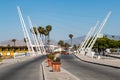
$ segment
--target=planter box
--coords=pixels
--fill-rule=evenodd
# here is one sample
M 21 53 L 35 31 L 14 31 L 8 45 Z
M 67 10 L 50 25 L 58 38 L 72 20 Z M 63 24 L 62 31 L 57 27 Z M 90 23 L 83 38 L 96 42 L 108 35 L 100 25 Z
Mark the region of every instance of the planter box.
M 52 65 L 52 60 L 50 59 L 48 59 L 48 67 L 51 67 Z
M 45 62 L 48 63 L 49 58 L 46 58 Z
M 55 72 L 60 72 L 61 62 L 52 62 L 52 71 Z

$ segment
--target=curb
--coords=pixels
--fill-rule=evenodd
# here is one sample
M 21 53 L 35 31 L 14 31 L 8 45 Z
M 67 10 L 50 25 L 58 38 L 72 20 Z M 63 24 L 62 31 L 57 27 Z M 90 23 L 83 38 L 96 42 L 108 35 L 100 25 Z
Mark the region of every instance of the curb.
M 41 63 L 42 73 L 42 80 L 46 80 L 45 77 L 45 72 L 44 68 L 43 63 Z
M 42 70 L 42 74 L 43 80 L 48 80 L 46 78 L 45 71 L 44 66 L 45 68 L 44 64 L 44 60 L 41 64 Z
M 109 67 L 113 68 L 120 69 L 120 67 L 110 65 L 98 63 L 97 62 L 93 62 L 84 60 L 73 54 L 75 57 L 84 62 L 90 63 L 103 66 Z
M 42 72 L 43 74 L 42 75 L 43 79 L 41 80 L 50 80 L 46 77 L 49 76 L 48 74 L 47 76 L 44 66 L 45 68 L 44 63 L 43 61 L 41 65 L 42 67 Z M 61 70 L 64 74 L 65 73 L 73 78 L 75 79 L 73 80 L 80 80 L 80 79 L 69 72 L 63 68 L 61 66 Z M 53 79 L 56 80 L 61 80 L 59 79 Z M 54 76 L 53 74 L 52 76 Z M 71 80 L 71 79 L 70 78 L 70 80 Z

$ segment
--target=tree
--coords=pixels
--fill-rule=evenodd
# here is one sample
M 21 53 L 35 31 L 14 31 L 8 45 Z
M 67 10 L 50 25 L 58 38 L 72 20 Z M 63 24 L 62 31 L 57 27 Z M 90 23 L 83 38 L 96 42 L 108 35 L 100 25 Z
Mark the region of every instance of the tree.
M 47 41 L 48 32 L 45 28 L 44 30 L 45 40 L 45 44 Z
M 48 32 L 48 46 L 50 43 L 50 31 L 52 30 L 52 26 L 51 25 L 47 25 L 46 28 L 46 29 Z
M 112 39 L 116 38 L 114 37 L 116 36 L 112 35 Z
M 28 39 L 26 38 L 24 38 L 25 45 L 27 43 Z
M 16 39 L 12 39 L 13 44 L 14 42 L 14 48 L 15 46 Z
M 72 42 L 73 34 L 69 34 L 69 38 L 71 39 L 71 45 L 72 47 Z
M 38 27 L 38 31 L 42 40 L 42 41 L 46 42 L 44 40 L 44 35 L 45 37 L 44 32 L 45 31 L 44 27 L 40 26 Z
M 78 48 L 76 44 L 74 44 L 72 49 L 74 50 L 78 50 L 76 49 Z
M 38 31 L 40 35 L 40 38 L 44 33 L 44 28 L 41 26 L 39 26 L 38 29 Z
M 32 27 L 32 29 L 30 29 L 31 32 L 37 36 L 38 35 L 37 30 L 37 28 L 36 27 Z
M 58 43 L 59 46 L 63 47 L 64 45 L 64 41 L 62 40 L 61 39 Z
M 64 46 L 66 50 L 68 50 L 70 46 L 70 44 L 66 43 L 65 42 Z

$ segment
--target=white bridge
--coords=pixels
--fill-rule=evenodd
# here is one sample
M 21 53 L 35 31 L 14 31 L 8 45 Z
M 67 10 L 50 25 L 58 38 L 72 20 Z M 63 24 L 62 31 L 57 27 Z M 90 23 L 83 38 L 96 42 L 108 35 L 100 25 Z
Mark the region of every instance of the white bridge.
M 95 53 L 95 52 L 92 51 L 92 49 L 98 37 L 99 38 L 103 36 L 102 34 L 101 36 L 101 32 L 110 15 L 111 13 L 111 11 L 110 11 L 105 18 L 98 28 L 97 27 L 99 22 L 97 21 L 94 27 L 92 27 L 86 36 L 84 41 L 80 44 L 80 46 L 77 51 L 77 53 L 75 53 L 75 55 L 80 56 L 80 54 L 86 55 L 93 58 L 93 57 Z
M 111 11 L 110 11 L 105 18 L 98 28 L 97 28 L 99 21 L 97 21 L 95 25 L 93 26 L 95 27 L 92 27 L 86 36 L 85 40 L 81 43 L 79 49 L 78 47 L 77 53 L 74 53 L 78 56 L 80 56 L 79 54 L 87 55 L 91 57 L 93 57 L 95 53 L 92 51 L 92 47 L 93 47 L 98 37 L 102 36 L 100 35 L 103 28 L 109 17 L 111 13 Z M 17 7 L 20 20 L 22 29 L 23 29 L 24 37 L 26 40 L 27 45 L 29 53 L 33 54 L 37 52 L 39 52 L 39 54 L 46 54 L 46 52 L 43 42 L 37 29 L 36 29 L 38 36 L 35 35 L 35 32 L 33 28 L 33 25 L 29 16 L 28 15 L 29 26 L 30 24 L 29 30 L 31 29 L 33 33 L 34 34 L 30 34 L 32 35 L 33 42 L 34 40 L 34 45 L 32 44 L 30 36 L 28 33 L 27 28 L 25 23 L 20 9 L 19 6 Z M 34 49 L 35 47 L 35 51 Z M 52 47 L 51 49 L 53 49 Z
M 41 55 L 46 54 L 46 52 L 43 42 L 37 29 L 36 29 L 38 36 L 36 35 L 34 29 L 33 30 L 33 25 L 29 16 L 28 15 L 29 26 L 29 30 L 30 30 L 34 33 L 31 33 L 32 37 L 32 39 L 34 43 L 32 43 L 30 35 L 28 32 L 26 25 L 24 20 L 19 6 L 17 6 L 17 8 L 20 20 L 22 29 L 23 31 L 25 40 L 26 40 L 28 51 L 30 54 L 31 55 L 33 55 L 37 53 L 38 54 L 43 54 Z M 34 48 L 35 48 L 35 49 L 34 50 Z

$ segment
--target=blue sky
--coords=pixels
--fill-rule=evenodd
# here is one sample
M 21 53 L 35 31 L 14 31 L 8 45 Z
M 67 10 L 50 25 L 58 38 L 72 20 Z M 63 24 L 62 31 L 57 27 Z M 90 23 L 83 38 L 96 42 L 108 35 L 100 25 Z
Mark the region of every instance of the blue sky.
M 86 35 L 90 28 L 94 26 L 97 20 L 101 21 L 99 22 L 101 23 L 109 11 L 112 11 L 112 13 L 104 27 L 102 31 L 102 33 L 116 35 L 120 35 L 120 8 L 120 0 L 0 0 L 0 41 L 8 40 L 13 38 L 21 40 L 24 38 L 20 22 L 16 6 L 20 6 L 26 24 L 29 30 L 29 28 L 27 18 L 27 16 L 30 16 L 32 21 L 34 25 L 41 26 L 45 27 L 45 26 L 49 24 L 52 25 L 52 29 L 53 28 L 50 34 L 51 35 L 51 39 L 58 41 L 59 40 L 64 40 L 69 39 L 68 35 L 71 34 L 73 34 L 75 38 L 76 37 L 84 35 Z

